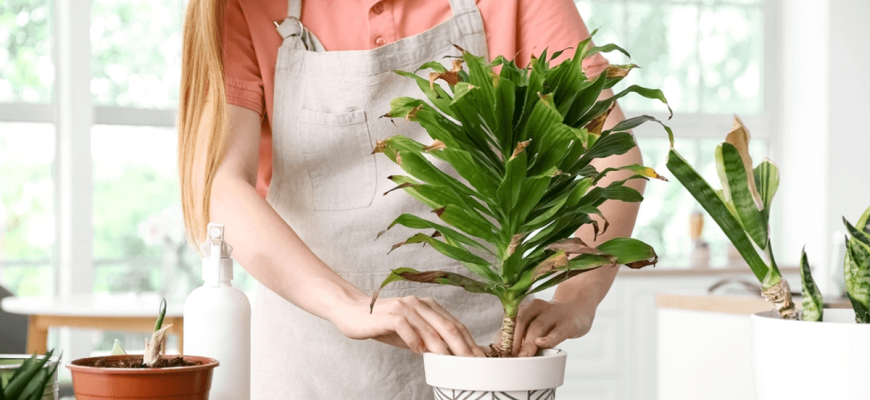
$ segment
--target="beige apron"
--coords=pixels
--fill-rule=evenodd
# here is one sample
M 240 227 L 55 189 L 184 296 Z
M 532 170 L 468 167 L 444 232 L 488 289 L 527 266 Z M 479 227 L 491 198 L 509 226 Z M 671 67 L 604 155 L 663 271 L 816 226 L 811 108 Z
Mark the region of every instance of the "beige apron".
M 398 96 L 424 97 L 413 80 L 396 75 L 391 70 L 413 71 L 423 63 L 434 60 L 452 61 L 443 56 L 459 54 L 453 43 L 481 56 L 487 54 L 483 22 L 474 0 L 450 0 L 453 16 L 430 30 L 369 51 L 323 51 L 317 39 L 298 23 L 302 0 L 289 0 L 288 19 L 277 28 L 284 38 L 278 54 L 275 79 L 273 131 L 273 175 L 267 200 L 316 255 L 365 294 L 371 294 L 394 268 L 402 267 L 467 273 L 462 266 L 426 246 L 405 246 L 387 255 L 390 247 L 416 232 L 397 226 L 375 241 L 376 234 L 402 213 L 411 213 L 426 218 L 436 218 L 429 209 L 401 191 L 381 195 L 396 185 L 386 177 L 405 173 L 383 155 L 370 155 L 376 141 L 403 134 L 423 143 L 432 142 L 424 130 L 415 123 L 378 117 L 389 111 L 389 101 Z M 421 356 L 371 340 L 361 341 L 347 339 L 334 325 L 309 314 L 260 285 L 253 310 L 252 373 L 252 399 L 431 399 L 433 391 L 425 385 Z M 381 293 L 381 298 L 405 296 L 432 297 L 468 326 L 478 343 L 485 345 L 493 340 L 502 318 L 501 307 L 494 296 L 467 293 L 459 288 L 401 282 L 392 284 Z M 289 259 L 284 268 L 294 268 Z

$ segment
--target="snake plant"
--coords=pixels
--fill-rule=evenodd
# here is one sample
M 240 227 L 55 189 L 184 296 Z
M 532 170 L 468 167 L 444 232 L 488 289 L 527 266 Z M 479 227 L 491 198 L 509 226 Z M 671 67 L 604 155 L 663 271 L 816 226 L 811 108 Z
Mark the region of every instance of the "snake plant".
M 55 373 L 60 363 L 55 363 L 49 367 L 45 367 L 51 358 L 54 350 L 50 350 L 42 357 L 33 356 L 23 362 L 21 366 L 16 369 L 8 382 L 2 382 L 2 388 L 0 388 L 0 400 L 36 400 L 42 398 L 47 384 L 54 379 Z
M 856 314 L 856 322 L 861 323 L 870 323 L 870 225 L 868 221 L 870 217 L 870 208 L 868 208 L 858 221 L 857 225 L 853 226 L 844 217 L 843 221 L 852 237 L 846 239 L 846 252 L 844 264 L 844 271 L 847 293 Z
M 683 186 L 689 191 L 720 227 L 741 255 L 762 285 L 764 298 L 775 304 L 783 318 L 792 319 L 797 317 L 796 309 L 791 297 L 790 287 L 779 271 L 771 248 L 769 222 L 771 204 L 779 183 L 779 172 L 777 166 L 767 158 L 754 168 L 748 150 L 750 134 L 739 118 L 735 116 L 733 126 L 725 141 L 717 146 L 715 153 L 715 162 L 722 186 L 722 190 L 715 190 L 704 179 L 674 148 L 674 135 L 669 131 L 671 148 L 668 154 L 667 167 Z
M 667 162 L 668 169 L 705 209 L 720 227 L 747 263 L 762 285 L 764 298 L 775 304 L 783 319 L 801 319 L 807 321 L 821 321 L 823 316 L 823 304 L 822 297 L 811 275 L 805 250 L 801 256 L 802 304 L 803 312 L 797 313 L 788 283 L 782 276 L 777 266 L 770 246 L 769 227 L 770 206 L 779 184 L 779 172 L 775 164 L 766 159 L 753 169 L 748 150 L 750 135 L 740 119 L 735 116 L 732 130 L 716 150 L 716 164 L 723 190 L 714 190 L 673 147 L 674 139 L 672 132 L 668 131 L 671 145 Z M 869 208 L 854 227 L 844 217 L 844 222 L 852 238 L 846 237 L 847 250 L 844 263 L 846 288 L 856 314 L 856 322 L 861 323 L 870 323 L 870 227 L 868 223 L 870 212 Z
M 403 97 L 393 99 L 387 118 L 400 118 L 422 125 L 433 141 L 425 144 L 400 135 L 378 142 L 373 153 L 383 153 L 408 174 L 389 177 L 404 191 L 433 210 L 428 216 L 400 214 L 386 229 L 399 225 L 420 231 L 403 242 L 393 245 L 393 249 L 415 243 L 426 244 L 469 269 L 470 276 L 443 271 L 419 271 L 406 267 L 393 270 L 380 287 L 401 280 L 461 287 L 466 291 L 498 296 L 504 311 L 500 348 L 493 355 L 511 357 L 517 309 L 526 296 L 550 288 L 572 277 L 601 267 L 623 265 L 637 269 L 658 262 L 654 248 L 634 238 L 615 238 L 594 247 L 571 235 L 582 226 L 590 224 L 596 236 L 608 228 L 599 208 L 606 201 L 641 202 L 641 193 L 620 181 L 598 186 L 607 173 L 622 170 L 632 171 L 631 179 L 663 178 L 648 166 L 630 165 L 597 171 L 591 161 L 625 153 L 637 146 L 629 130 L 655 118 L 646 115 L 628 119 L 607 130 L 602 128 L 617 99 L 632 93 L 668 104 L 661 90 L 631 86 L 606 99 L 598 100 L 601 93 L 624 78 L 636 65 L 613 65 L 597 76 L 587 77 L 581 60 L 600 52 L 618 51 L 629 55 L 617 45 L 594 47 L 588 39 L 580 43 L 573 57 L 551 67 L 551 61 L 563 52 L 558 51 L 548 58 L 546 49 L 523 68 L 501 56 L 490 63 L 460 48 L 461 56 L 453 58 L 450 70 L 437 61 L 426 63 L 414 72 L 395 71 L 400 75 L 416 80 L 426 99 Z M 427 79 L 416 74 L 425 69 L 432 69 Z M 374 307 L 378 292 L 371 299 Z

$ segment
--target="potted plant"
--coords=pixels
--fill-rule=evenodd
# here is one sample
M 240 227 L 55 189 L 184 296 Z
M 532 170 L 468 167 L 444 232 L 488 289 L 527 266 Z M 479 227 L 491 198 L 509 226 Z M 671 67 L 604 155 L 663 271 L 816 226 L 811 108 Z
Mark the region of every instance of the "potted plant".
M 760 400 L 776 399 L 863 398 L 867 396 L 865 380 L 870 374 L 870 366 L 866 362 L 870 355 L 870 258 L 870 208 L 866 211 L 855 226 L 843 220 L 852 237 L 848 238 L 844 269 L 848 295 L 854 309 L 823 309 L 822 297 L 812 278 L 806 252 L 801 254 L 802 310 L 798 311 L 794 304 L 788 282 L 782 276 L 775 262 L 770 243 L 768 222 L 771 203 L 778 187 L 779 173 L 775 164 L 766 159 L 753 169 L 748 150 L 750 133 L 736 116 L 733 129 L 716 149 L 716 164 L 723 190 L 714 190 L 673 148 L 673 134 L 670 133 L 671 147 L 667 163 L 668 169 L 698 201 L 722 229 L 762 284 L 765 299 L 775 304 L 775 310 L 756 313 L 752 316 L 753 356 L 756 396 Z M 798 382 L 793 379 L 797 366 L 813 366 L 809 377 Z
M 129 398 L 139 400 L 173 398 L 196 400 L 207 400 L 211 384 L 213 369 L 219 365 L 217 360 L 209 358 L 193 356 L 163 356 L 166 330 L 172 325 L 162 326 L 167 304 L 163 299 L 151 340 L 145 339 L 146 347 L 144 355 L 126 355 L 117 342 L 112 355 L 78 359 L 66 366 L 71 370 L 75 395 L 78 400 L 99 399 L 120 399 Z
M 31 357 L 6 355 L 0 356 L 0 400 L 57 400 L 57 378 L 58 358 L 51 358 L 53 349 L 43 356 L 34 355 Z
M 632 179 L 663 178 L 652 169 L 641 165 L 630 165 L 598 171 L 589 164 L 594 160 L 625 153 L 637 145 L 628 130 L 654 119 L 646 115 L 629 119 L 606 131 L 602 127 L 617 99 L 632 93 L 667 103 L 662 91 L 632 86 L 607 99 L 598 100 L 600 93 L 625 77 L 636 65 L 613 65 L 598 76 L 586 77 L 581 60 L 597 53 L 623 49 L 613 45 L 593 47 L 589 39 L 580 43 L 574 57 L 552 67 L 550 63 L 561 51 L 548 58 L 547 49 L 522 68 L 501 56 L 491 63 L 460 48 L 461 56 L 454 58 L 450 71 L 437 61 L 427 63 L 415 72 L 396 72 L 417 82 L 426 99 L 403 97 L 394 99 L 386 116 L 421 124 L 433 141 L 424 145 L 402 135 L 378 141 L 374 153 L 382 153 L 408 173 L 389 177 L 400 189 L 431 208 L 435 216 L 400 215 L 386 229 L 399 225 L 421 231 L 391 248 L 418 243 L 427 245 L 464 265 L 470 274 L 400 268 L 393 270 L 380 287 L 402 280 L 460 287 L 469 292 L 495 295 L 504 309 L 500 345 L 493 346 L 488 359 L 424 354 L 427 383 L 434 387 L 437 399 L 463 392 L 503 392 L 517 398 L 554 398 L 554 389 L 563 383 L 566 353 L 549 349 L 531 358 L 511 358 L 515 323 L 521 302 L 529 296 L 593 269 L 621 265 L 637 268 L 655 264 L 658 258 L 652 247 L 634 238 L 617 238 L 593 247 L 571 236 L 582 225 L 591 224 L 596 236 L 608 228 L 606 220 L 601 227 L 590 215 L 602 215 L 598 207 L 607 200 L 641 202 L 640 193 L 618 181 L 604 187 L 595 186 L 606 174 L 619 170 L 633 171 Z M 422 69 L 431 69 L 428 80 L 415 74 Z M 446 89 L 435 81 L 446 81 Z M 371 300 L 374 308 L 378 293 Z

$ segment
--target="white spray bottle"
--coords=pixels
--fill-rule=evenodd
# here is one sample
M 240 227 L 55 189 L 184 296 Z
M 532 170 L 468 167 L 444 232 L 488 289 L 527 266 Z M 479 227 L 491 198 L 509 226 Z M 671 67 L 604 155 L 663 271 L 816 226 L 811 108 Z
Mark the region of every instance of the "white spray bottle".
M 250 400 L 250 332 L 251 310 L 249 301 L 245 293 L 232 285 L 233 271 L 232 247 L 224 241 L 224 224 L 210 223 L 207 228 L 207 238 L 201 247 L 203 256 L 202 269 L 203 286 L 196 289 L 187 297 L 184 308 L 184 331 L 183 350 L 186 355 L 204 356 L 217 359 L 221 365 L 214 372 L 209 398 L 213 400 Z

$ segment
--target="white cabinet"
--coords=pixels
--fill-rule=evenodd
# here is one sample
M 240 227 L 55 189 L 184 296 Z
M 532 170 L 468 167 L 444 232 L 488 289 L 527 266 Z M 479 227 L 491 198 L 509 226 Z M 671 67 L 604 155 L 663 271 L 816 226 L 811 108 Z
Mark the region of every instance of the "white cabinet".
M 658 391 L 657 380 L 659 374 L 680 373 L 676 371 L 659 371 L 657 312 L 654 296 L 659 293 L 703 293 L 713 284 L 724 278 L 737 278 L 754 281 L 748 269 L 735 270 L 683 271 L 668 270 L 634 271 L 623 270 L 617 278 L 609 294 L 599 307 L 592 330 L 584 337 L 566 342 L 559 346 L 569 353 L 565 384 L 558 391 L 558 399 L 656 400 Z M 545 292 L 539 297 L 547 299 L 553 295 Z

